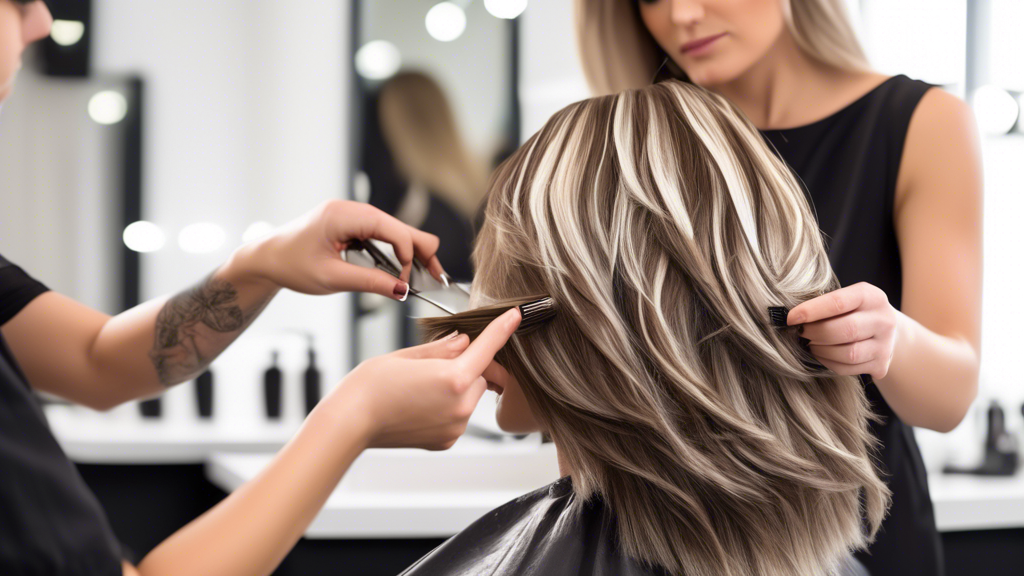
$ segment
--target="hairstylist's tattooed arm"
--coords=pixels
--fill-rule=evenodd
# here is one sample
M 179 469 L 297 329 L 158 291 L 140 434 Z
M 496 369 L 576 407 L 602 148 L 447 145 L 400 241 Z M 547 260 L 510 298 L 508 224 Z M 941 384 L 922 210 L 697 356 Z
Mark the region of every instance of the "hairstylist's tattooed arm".
M 154 344 L 149 356 L 157 372 L 161 384 L 166 387 L 188 380 L 202 373 L 217 356 L 246 329 L 272 299 L 272 295 L 255 303 L 245 310 L 240 306 L 238 292 L 230 282 L 211 275 L 196 286 L 173 297 L 163 306 L 156 319 Z

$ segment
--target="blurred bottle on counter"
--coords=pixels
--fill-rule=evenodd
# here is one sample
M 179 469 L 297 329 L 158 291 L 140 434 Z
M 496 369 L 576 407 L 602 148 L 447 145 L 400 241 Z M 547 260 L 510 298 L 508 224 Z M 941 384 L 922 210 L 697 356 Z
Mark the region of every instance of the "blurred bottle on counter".
M 943 468 L 943 472 L 947 473 L 970 474 L 996 476 L 1009 476 L 1015 474 L 1019 458 L 1017 437 L 1007 430 L 1005 423 L 1005 413 L 998 401 L 994 400 L 990 403 L 987 413 L 987 428 L 983 450 L 983 459 L 979 466 L 972 468 L 965 468 L 952 465 L 948 465 Z
M 321 392 L 320 373 L 316 366 L 316 356 L 313 341 L 313 337 L 309 335 L 309 342 L 308 357 L 309 363 L 304 373 L 304 393 L 306 413 L 308 416 L 319 401 L 321 397 Z
M 161 398 L 159 397 L 139 402 L 139 407 L 141 415 L 145 418 L 160 418 L 162 415 L 162 405 Z
M 214 380 L 213 373 L 209 370 L 205 370 L 195 381 L 195 388 L 198 416 L 203 419 L 210 419 L 213 415 L 213 401 L 214 389 L 213 391 Z
M 263 382 L 263 386 L 265 409 L 267 418 L 271 420 L 279 420 L 281 416 L 282 402 L 282 373 L 278 366 L 278 353 L 276 350 L 272 352 L 272 364 L 264 373 Z

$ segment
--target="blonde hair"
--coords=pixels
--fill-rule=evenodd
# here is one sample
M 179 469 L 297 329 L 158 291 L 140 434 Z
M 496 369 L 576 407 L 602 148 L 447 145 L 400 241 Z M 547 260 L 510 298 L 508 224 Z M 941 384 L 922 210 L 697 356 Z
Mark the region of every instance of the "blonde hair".
M 669 81 L 576 103 L 556 113 L 545 126 L 497 169 L 490 186 L 485 219 L 474 254 L 473 300 L 488 308 L 424 322 L 429 338 L 457 328 L 474 336 L 503 309 L 546 295 L 555 299 L 557 316 L 528 333 L 515 335 L 496 358 L 518 381 L 538 422 L 549 432 L 571 471 L 577 506 L 599 493 L 616 514 L 620 547 L 633 559 L 692 576 L 786 576 L 829 573 L 854 549 L 871 543 L 888 507 L 890 495 L 870 457 L 879 444 L 869 431 L 870 408 L 858 378 L 813 368 L 794 336 L 769 325 L 767 306 L 793 306 L 839 287 L 815 219 L 795 177 L 770 151 L 745 116 L 724 98 L 691 84 Z
M 660 68 L 665 67 L 678 79 L 689 81 L 686 75 L 658 45 L 641 20 L 637 0 L 575 0 L 575 19 L 578 47 L 585 75 L 594 94 L 609 94 L 650 84 Z M 796 44 L 811 57 L 821 62 L 843 69 L 865 71 L 871 69 L 850 22 L 843 0 L 781 0 L 786 25 Z
M 473 217 L 486 190 L 486 168 L 467 149 L 460 134 L 453 111 L 440 86 L 429 75 L 410 71 L 397 74 L 388 80 L 380 89 L 379 113 L 383 135 L 399 169 L 410 183 L 424 185 L 469 220 Z

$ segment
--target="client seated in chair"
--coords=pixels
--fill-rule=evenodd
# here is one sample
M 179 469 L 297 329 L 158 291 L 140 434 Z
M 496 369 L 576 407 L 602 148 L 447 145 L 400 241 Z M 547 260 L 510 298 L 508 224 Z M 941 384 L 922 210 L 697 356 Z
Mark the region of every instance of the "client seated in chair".
M 469 313 L 423 320 L 429 339 L 457 330 L 475 337 L 489 321 L 510 307 L 550 296 L 554 316 L 519 329 L 485 375 L 500 395 L 496 417 L 503 429 L 513 432 L 543 431 L 556 445 L 562 478 L 492 511 L 415 563 L 403 574 L 789 576 L 863 573 L 850 552 L 871 542 L 889 505 L 889 492 L 871 461 L 876 446 L 867 426 L 872 414 L 858 378 L 827 371 L 801 346 L 795 329 L 773 326 L 768 307 L 789 307 L 838 288 L 815 218 L 797 181 L 739 110 L 722 97 L 690 84 L 670 80 L 638 90 L 581 101 L 556 113 L 543 128 L 497 169 L 490 186 L 484 222 L 473 255 L 476 270 Z

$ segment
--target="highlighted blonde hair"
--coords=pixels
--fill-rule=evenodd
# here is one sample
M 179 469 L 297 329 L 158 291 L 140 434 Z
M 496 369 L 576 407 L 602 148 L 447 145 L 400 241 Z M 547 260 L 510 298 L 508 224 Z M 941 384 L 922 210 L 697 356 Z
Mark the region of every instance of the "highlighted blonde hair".
M 665 53 L 650 34 L 640 17 L 638 0 L 575 0 L 575 22 L 579 52 L 585 75 L 594 94 L 606 94 L 649 85 L 660 68 L 670 71 L 673 77 L 688 81 L 688 77 Z M 797 46 L 814 59 L 839 68 L 854 71 L 869 71 L 870 66 L 849 20 L 844 0 L 779 0 L 782 5 L 784 21 Z
M 472 336 L 507 307 L 547 294 L 559 308 L 555 318 L 527 333 L 515 335 L 497 357 L 518 381 L 537 420 L 552 437 L 571 472 L 577 506 L 599 493 L 616 514 L 620 547 L 632 558 L 690 576 L 760 576 L 826 574 L 853 550 L 871 543 L 887 509 L 890 495 L 871 459 L 877 443 L 867 427 L 872 414 L 858 378 L 810 369 L 795 337 L 769 325 L 767 306 L 790 306 L 838 288 L 815 218 L 794 175 L 768 149 L 746 117 L 726 99 L 689 83 L 669 82 L 579 102 L 556 113 L 545 126 L 497 169 L 490 188 L 485 219 L 474 254 L 473 300 L 492 312 L 427 320 L 427 334 L 432 337 L 456 327 Z

